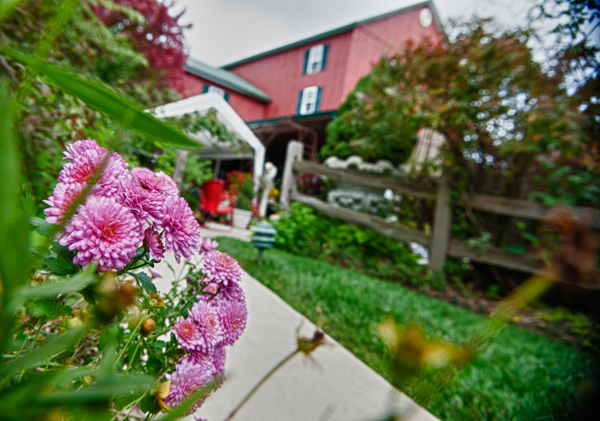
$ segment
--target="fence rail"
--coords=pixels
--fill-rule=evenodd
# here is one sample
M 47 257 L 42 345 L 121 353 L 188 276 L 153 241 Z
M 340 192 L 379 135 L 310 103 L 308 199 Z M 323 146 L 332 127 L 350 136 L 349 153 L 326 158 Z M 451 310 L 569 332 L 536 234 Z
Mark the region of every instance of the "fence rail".
M 448 173 L 444 172 L 436 189 L 396 177 L 390 177 L 367 174 L 358 171 L 333 169 L 311 162 L 302 162 L 302 143 L 293 141 L 289 143 L 282 184 L 281 209 L 286 210 L 290 201 L 299 201 L 325 214 L 359 226 L 365 227 L 398 241 L 414 242 L 430 248 L 430 267 L 434 272 L 442 269 L 446 256 L 465 257 L 474 261 L 530 273 L 539 273 L 543 264 L 542 259 L 532 254 L 515 255 L 495 247 L 491 247 L 484 253 L 477 252 L 464 243 L 450 238 L 451 221 L 450 192 L 450 182 Z M 363 186 L 386 189 L 435 201 L 435 210 L 432 234 L 428 235 L 419 230 L 394 223 L 387 222 L 382 218 L 327 203 L 313 197 L 298 193 L 295 184 L 296 175 L 302 172 L 311 173 Z M 530 202 L 487 195 L 479 195 L 467 196 L 465 193 L 462 197 L 463 206 L 486 212 L 518 218 L 537 220 L 543 220 L 547 215 L 548 209 Z M 600 211 L 588 208 L 573 208 L 574 217 L 581 218 L 584 214 L 591 215 L 591 228 L 600 229 Z

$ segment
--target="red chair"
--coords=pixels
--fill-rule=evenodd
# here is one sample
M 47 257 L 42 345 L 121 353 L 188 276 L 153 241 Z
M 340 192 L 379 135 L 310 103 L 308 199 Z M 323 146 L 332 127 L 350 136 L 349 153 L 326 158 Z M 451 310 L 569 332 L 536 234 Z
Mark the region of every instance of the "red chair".
M 225 184 L 224 180 L 214 178 L 207 181 L 200 186 L 201 194 L 200 211 L 208 213 L 212 218 L 216 214 L 231 214 L 231 225 L 233 228 L 233 212 L 235 207 L 235 203 L 229 195 L 227 191 L 224 190 Z M 220 205 L 227 200 L 229 201 L 229 206 Z

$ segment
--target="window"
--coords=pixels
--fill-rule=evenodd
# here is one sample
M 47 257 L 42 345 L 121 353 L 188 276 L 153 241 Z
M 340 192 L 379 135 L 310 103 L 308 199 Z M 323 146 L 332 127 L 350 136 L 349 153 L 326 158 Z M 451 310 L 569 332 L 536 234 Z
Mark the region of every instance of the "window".
M 210 93 L 212 92 L 217 94 L 222 97 L 225 97 L 225 91 L 222 89 L 215 86 L 210 85 L 208 88 L 207 92 Z
M 308 51 L 307 49 L 305 56 L 304 71 L 305 74 L 312 74 L 317 73 L 324 69 L 325 69 L 327 56 L 328 45 L 322 44 L 311 47 Z
M 321 88 L 316 86 L 312 86 L 304 89 L 299 93 L 299 97 L 297 110 L 297 114 L 304 115 L 312 114 L 318 111 L 320 103 L 321 95 Z
M 212 92 L 217 94 L 224 98 L 225 101 L 228 102 L 229 94 L 222 89 L 216 86 L 210 85 L 205 84 L 203 87 L 203 93 L 207 93 Z

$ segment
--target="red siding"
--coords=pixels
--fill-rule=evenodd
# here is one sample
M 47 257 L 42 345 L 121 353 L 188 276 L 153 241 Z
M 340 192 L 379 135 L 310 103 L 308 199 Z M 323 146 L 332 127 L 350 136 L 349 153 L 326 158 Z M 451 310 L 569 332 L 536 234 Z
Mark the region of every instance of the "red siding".
M 229 94 L 228 101 L 229 105 L 237 112 L 244 121 L 260 120 L 265 118 L 266 104 L 245 95 L 235 92 L 224 86 L 209 81 L 189 73 L 186 73 L 182 82 L 182 89 L 177 89 L 185 98 L 202 94 L 205 85 L 212 85 L 220 88 Z
M 323 88 L 321 100 L 320 111 L 334 110 L 338 107 L 343 85 L 343 75 L 345 70 L 349 44 L 350 32 L 348 32 L 264 57 L 227 69 L 238 75 L 265 92 L 271 96 L 272 101 L 267 107 L 266 118 L 272 118 L 296 115 L 298 97 L 301 90 L 310 86 L 319 86 Z M 326 68 L 319 73 L 311 74 L 303 74 L 303 70 L 306 51 L 311 47 L 320 44 L 328 44 L 328 52 Z
M 381 58 L 384 53 L 397 51 L 410 39 L 418 42 L 425 37 L 435 40 L 441 40 L 440 35 L 434 22 L 427 28 L 423 28 L 419 21 L 419 13 L 426 6 L 405 11 L 401 13 L 376 20 L 354 28 L 352 35 L 350 49 L 344 82 L 344 86 L 342 95 L 344 99 L 355 87 L 359 80 L 370 72 L 372 68 Z
M 426 29 L 419 24 L 419 14 L 423 6 L 375 20 L 355 27 L 345 32 L 249 61 L 227 69 L 236 74 L 271 96 L 272 100 L 268 105 L 215 84 L 230 94 L 229 103 L 244 121 L 251 121 L 296 115 L 299 93 L 303 89 L 310 86 L 318 86 L 322 87 L 320 111 L 329 111 L 336 110 L 354 88 L 360 79 L 371 71 L 373 65 L 379 61 L 384 53 L 398 50 L 409 38 L 418 41 L 424 37 L 429 37 L 434 40 L 440 40 L 441 36 L 434 22 Z M 307 75 L 303 73 L 305 54 L 311 46 L 328 43 L 328 52 L 326 68 L 319 73 Z M 204 83 L 211 83 L 191 74 L 185 74 L 184 89 L 179 89 L 186 97 L 202 93 Z
M 272 97 L 272 102 L 267 106 L 265 118 L 274 118 L 296 115 L 299 92 L 307 86 L 322 86 L 322 97 L 319 111 L 329 111 L 337 109 L 361 78 L 370 72 L 374 64 L 378 62 L 384 53 L 394 51 L 409 39 L 417 41 L 424 37 L 441 39 L 435 24 L 423 29 L 419 22 L 420 7 L 366 23 L 347 32 L 257 59 L 228 69 L 267 93 Z M 306 52 L 311 46 L 320 44 L 329 44 L 326 69 L 318 73 L 309 75 L 302 74 Z

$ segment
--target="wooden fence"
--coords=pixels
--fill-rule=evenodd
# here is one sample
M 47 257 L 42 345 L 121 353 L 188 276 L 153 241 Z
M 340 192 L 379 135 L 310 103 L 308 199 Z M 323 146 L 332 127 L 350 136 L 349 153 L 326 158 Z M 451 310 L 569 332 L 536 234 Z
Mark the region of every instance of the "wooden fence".
M 286 211 L 291 201 L 301 202 L 325 214 L 345 221 L 355 225 L 365 227 L 398 241 L 415 242 L 430 249 L 430 261 L 429 266 L 432 271 L 438 271 L 442 269 L 446 256 L 465 257 L 474 261 L 530 273 L 539 273 L 543 262 L 538 256 L 530 254 L 516 255 L 492 246 L 484 253 L 479 253 L 471 248 L 465 243 L 450 238 L 452 212 L 449 201 L 451 191 L 448 173 L 444 172 L 440 178 L 438 188 L 434 189 L 402 178 L 372 175 L 350 170 L 342 170 L 332 169 L 320 164 L 302 161 L 303 147 L 299 142 L 291 141 L 288 146 L 281 191 L 281 209 Z M 300 173 L 309 173 L 326 176 L 331 179 L 381 189 L 392 189 L 393 191 L 435 201 L 435 209 L 432 234 L 428 235 L 421 231 L 395 223 L 390 223 L 379 217 L 330 204 L 313 197 L 298 193 L 295 184 L 296 176 Z M 487 195 L 475 195 L 468 197 L 463 197 L 465 205 L 473 209 L 501 215 L 533 220 L 543 220 L 548 212 L 548 209 L 531 202 Z M 584 208 L 573 208 L 574 216 L 578 217 L 585 212 L 592 212 L 591 228 L 600 229 L 600 211 Z

